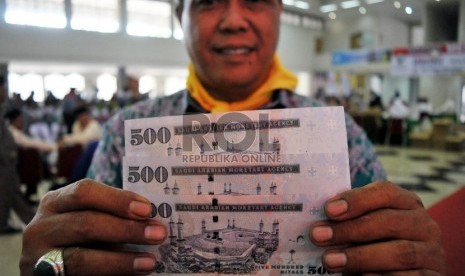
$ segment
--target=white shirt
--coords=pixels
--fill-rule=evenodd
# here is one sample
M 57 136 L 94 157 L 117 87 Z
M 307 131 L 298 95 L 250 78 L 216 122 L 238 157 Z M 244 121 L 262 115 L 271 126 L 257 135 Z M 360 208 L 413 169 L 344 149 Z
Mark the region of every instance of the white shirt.
M 392 118 L 400 119 L 408 117 L 409 113 L 409 110 L 407 106 L 403 103 L 401 99 L 395 99 L 389 109 L 389 116 Z
M 91 142 L 98 140 L 102 137 L 102 130 L 100 125 L 95 119 L 91 119 L 86 127 L 82 128 L 78 120 L 73 124 L 72 133 L 63 137 L 63 141 L 65 145 L 80 144 L 86 146 Z
M 21 131 L 10 125 L 9 129 L 13 136 L 15 142 L 18 146 L 26 148 L 33 148 L 38 150 L 38 151 L 46 153 L 47 152 L 51 152 L 57 150 L 57 145 L 54 143 L 47 142 L 37 139 L 31 137 L 27 135 Z

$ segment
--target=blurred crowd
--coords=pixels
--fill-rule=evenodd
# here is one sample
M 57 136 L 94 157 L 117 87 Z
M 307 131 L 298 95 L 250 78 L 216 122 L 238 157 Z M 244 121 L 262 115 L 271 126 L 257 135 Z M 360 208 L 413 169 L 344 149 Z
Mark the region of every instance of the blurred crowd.
M 343 106 L 346 112 L 348 112 L 367 133 L 372 142 L 379 144 L 396 144 L 401 145 L 412 144 L 413 139 L 420 137 L 424 137 L 429 143 L 434 137 L 433 132 L 436 123 L 441 123 L 441 120 L 447 120 L 450 125 L 444 133 L 440 135 L 439 140 L 445 140 L 448 135 L 456 135 L 458 127 L 457 106 L 455 101 L 448 98 L 441 105 L 434 108 L 427 97 L 420 96 L 415 99 L 411 99 L 407 100 L 399 91 L 394 91 L 392 98 L 383 100 L 379 92 L 370 91 L 369 95 L 365 95 L 352 91 L 346 95 L 327 95 L 324 89 L 320 88 L 314 96 L 329 106 Z
M 110 101 L 98 100 L 84 100 L 75 88 L 71 88 L 62 100 L 57 98 L 49 91 L 43 102 L 35 102 L 33 91 L 27 99 L 22 99 L 18 93 L 8 93 L 5 80 L 2 76 L 3 87 L 6 97 L 2 106 L 2 120 L 10 133 L 17 147 L 18 157 L 16 161 L 16 172 L 23 186 L 25 201 L 32 205 L 36 204 L 39 200 L 37 189 L 39 183 L 45 180 L 51 184 L 50 189 L 55 189 L 84 178 L 99 140 L 102 134 L 102 124 L 121 108 L 131 105 L 145 98 L 135 89 L 129 86 L 124 87 L 120 92 L 116 93 Z M 31 162 L 39 162 L 41 169 L 40 175 L 35 172 Z M 38 175 L 31 181 L 31 175 Z M 32 156 L 38 156 L 38 161 Z

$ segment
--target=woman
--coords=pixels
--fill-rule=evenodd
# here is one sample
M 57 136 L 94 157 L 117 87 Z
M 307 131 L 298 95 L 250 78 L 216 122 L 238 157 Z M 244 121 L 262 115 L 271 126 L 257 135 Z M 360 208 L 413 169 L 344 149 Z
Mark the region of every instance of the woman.
M 170 115 L 203 111 L 215 112 L 233 110 L 246 110 L 262 108 L 281 108 L 299 104 L 294 101 L 305 100 L 290 93 L 296 80 L 281 67 L 275 55 L 279 34 L 279 19 L 283 4 L 278 0 L 185 0 L 178 5 L 177 14 L 185 34 L 185 43 L 192 61 L 186 90 L 172 96 L 140 104 L 124 111 L 110 121 L 93 163 L 91 175 L 100 181 L 118 186 L 121 182 L 118 176 L 121 172 L 122 119 L 158 115 Z M 60 190 L 47 194 L 40 205 L 38 214 L 25 232 L 21 269 L 23 275 L 31 275 L 35 261 L 52 249 L 52 256 L 64 257 L 64 264 L 67 275 L 147 274 L 154 270 L 156 260 L 150 253 L 132 253 L 117 251 L 117 245 L 126 243 L 147 244 L 160 244 L 167 236 L 166 228 L 155 220 L 149 220 L 152 209 L 149 201 L 139 195 L 104 185 L 92 180 L 84 180 Z M 317 246 L 350 245 L 341 249 L 326 250 L 322 260 L 325 267 L 334 272 L 385 272 L 440 275 L 445 273 L 444 253 L 441 247 L 439 228 L 427 214 L 417 196 L 392 184 L 382 181 L 346 192 L 331 199 L 325 204 L 325 211 L 329 219 L 310 226 L 309 236 Z M 358 158 L 351 156 L 351 168 L 354 181 L 359 175 L 361 185 L 384 176 L 375 156 L 371 152 L 371 146 L 367 143 L 362 148 L 367 150 L 368 157 L 359 162 Z M 306 100 L 303 105 L 313 105 L 314 101 Z M 364 134 L 360 132 L 361 141 L 365 144 Z M 358 128 L 354 126 L 354 135 Z

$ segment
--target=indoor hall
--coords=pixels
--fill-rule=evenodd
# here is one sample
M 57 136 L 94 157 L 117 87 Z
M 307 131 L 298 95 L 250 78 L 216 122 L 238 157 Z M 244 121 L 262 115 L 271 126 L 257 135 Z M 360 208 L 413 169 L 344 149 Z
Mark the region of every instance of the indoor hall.
M 296 93 L 319 99 L 329 105 L 341 105 L 365 131 L 375 146 L 375 150 L 388 175 L 388 180 L 419 195 L 427 209 L 451 196 L 461 195 L 465 182 L 465 0 L 401 0 L 320 1 L 316 0 L 283 1 L 284 9 L 281 19 L 278 54 L 283 64 L 298 77 Z M 150 98 L 166 96 L 185 88 L 189 58 L 184 47 L 182 30 L 174 15 L 172 1 L 130 0 L 85 1 L 81 0 L 29 1 L 0 0 L 0 14 L 4 15 L 0 21 L 0 74 L 7 77 L 9 97 L 14 105 L 16 99 L 25 116 L 28 135 L 54 144 L 68 132 L 60 104 L 72 87 L 86 105 L 92 118 L 101 125 L 126 105 Z M 33 204 L 50 189 L 83 177 L 87 168 L 76 168 L 75 161 L 83 154 L 83 148 L 66 146 L 61 154 L 54 150 L 32 170 L 19 169 L 23 183 L 21 190 Z M 21 248 L 21 234 L 0 235 L 0 275 L 19 275 L 17 266 Z M 11 224 L 19 228 L 25 226 L 14 215 Z M 52 163 L 47 173 L 40 167 Z M 30 164 L 30 155 L 26 151 L 25 163 Z

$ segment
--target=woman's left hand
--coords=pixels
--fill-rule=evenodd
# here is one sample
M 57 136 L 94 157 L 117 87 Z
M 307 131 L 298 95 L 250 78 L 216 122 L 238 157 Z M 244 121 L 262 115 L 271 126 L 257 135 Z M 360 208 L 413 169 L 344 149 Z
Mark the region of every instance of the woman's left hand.
M 380 181 L 363 187 L 347 191 L 329 200 L 325 205 L 325 210 L 328 220 L 315 223 L 310 230 L 310 238 L 316 246 L 339 246 L 338 249 L 330 249 L 325 251 L 322 258 L 323 265 L 331 272 L 358 273 L 370 273 L 386 275 L 446 275 L 446 268 L 445 253 L 442 246 L 440 229 L 436 223 L 428 214 L 418 196 L 389 182 Z

